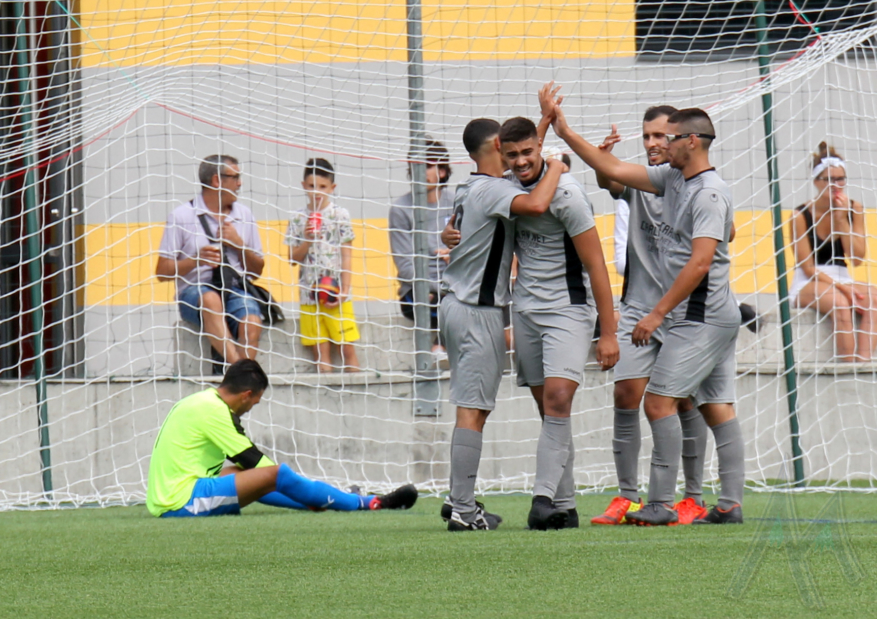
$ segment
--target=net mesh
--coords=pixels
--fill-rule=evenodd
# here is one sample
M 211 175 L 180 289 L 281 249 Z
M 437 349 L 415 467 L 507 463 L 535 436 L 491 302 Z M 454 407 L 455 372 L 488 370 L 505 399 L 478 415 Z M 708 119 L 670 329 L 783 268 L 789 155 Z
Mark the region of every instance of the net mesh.
M 244 177 L 240 201 L 253 210 L 267 259 L 260 280 L 285 309 L 287 320 L 262 331 L 259 358 L 273 385 L 246 422 L 249 434 L 271 457 L 333 483 L 381 490 L 409 480 L 431 493 L 447 490 L 449 440 L 454 418 L 443 375 L 437 416 L 416 415 L 414 323 L 400 316 L 396 270 L 388 232 L 388 208 L 411 190 L 407 162 L 410 145 L 406 6 L 399 2 L 195 2 L 83 0 L 75 16 L 64 2 L 5 3 L 0 141 L 2 220 L 0 279 L 0 509 L 35 505 L 128 503 L 144 500 L 150 448 L 172 403 L 211 383 L 211 353 L 206 339 L 180 318 L 173 286 L 154 277 L 158 248 L 169 212 L 197 195 L 197 163 L 211 153 L 227 153 L 240 159 Z M 785 244 L 792 208 L 815 198 L 810 154 L 823 139 L 836 146 L 847 161 L 848 195 L 864 205 L 865 241 L 877 226 L 875 211 L 875 5 L 869 2 L 763 2 L 770 78 L 759 74 L 755 2 L 503 1 L 423 3 L 424 88 L 427 132 L 450 150 L 453 185 L 473 170 L 459 138 L 472 117 L 537 116 L 536 90 L 549 79 L 563 85 L 565 115 L 584 137 L 599 144 L 614 122 L 624 138 L 614 151 L 627 160 L 645 163 L 639 138 L 644 108 L 661 103 L 708 109 L 719 132 L 710 157 L 733 190 L 737 236 L 733 244 L 732 288 L 762 316 L 757 334 L 742 329 L 738 345 L 738 410 L 747 440 L 747 481 L 753 488 L 784 488 L 791 448 L 765 143 L 763 95 L 771 93 Z M 842 363 L 833 331 L 837 314 L 793 308 L 791 322 L 798 383 L 797 401 L 803 466 L 809 488 L 875 488 L 875 368 L 870 362 Z M 349 211 L 355 236 L 350 273 L 360 339 L 355 346 L 361 373 L 315 373 L 310 349 L 301 345 L 297 268 L 289 263 L 284 234 L 292 212 L 306 206 L 301 182 L 304 162 L 315 155 L 330 159 L 337 171 L 334 202 Z M 514 386 L 511 355 L 496 411 L 487 425 L 479 491 L 516 491 L 531 487 L 539 419 L 529 394 Z M 612 377 L 591 366 L 574 404 L 577 483 L 598 491 L 616 483 L 611 451 Z M 622 283 L 613 266 L 614 203 L 576 158 L 571 172 L 589 188 L 616 293 Z M 850 275 L 867 286 L 877 274 L 870 252 Z M 869 331 L 871 313 L 863 308 L 854 322 L 859 331 Z M 646 470 L 649 440 L 644 441 L 641 470 Z M 712 456 L 706 478 L 718 478 Z M 547 145 L 564 146 L 549 132 Z

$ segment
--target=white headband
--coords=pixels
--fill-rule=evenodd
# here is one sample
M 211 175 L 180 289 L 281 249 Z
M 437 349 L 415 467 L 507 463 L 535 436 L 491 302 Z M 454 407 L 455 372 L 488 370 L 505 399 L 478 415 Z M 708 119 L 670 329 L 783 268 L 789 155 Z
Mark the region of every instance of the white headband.
M 840 158 L 833 156 L 828 156 L 823 158 L 818 165 L 814 167 L 812 175 L 815 180 L 818 176 L 829 167 L 839 167 L 845 169 L 845 162 Z

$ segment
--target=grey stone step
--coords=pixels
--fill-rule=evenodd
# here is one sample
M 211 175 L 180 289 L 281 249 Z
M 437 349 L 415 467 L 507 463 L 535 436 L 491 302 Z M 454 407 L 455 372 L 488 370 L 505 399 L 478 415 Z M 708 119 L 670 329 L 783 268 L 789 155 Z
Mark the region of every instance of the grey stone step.
M 796 363 L 816 364 L 830 362 L 834 356 L 834 347 L 833 326 L 829 317 L 820 316 L 812 309 L 791 309 L 792 347 Z M 761 316 L 761 326 L 757 335 L 744 328 L 740 330 L 737 345 L 737 358 L 738 364 L 765 366 L 772 365 L 782 366 L 783 354 L 782 325 L 777 308 Z
M 410 375 L 415 367 L 414 323 L 401 316 L 377 315 L 358 323 L 361 339 L 355 346 L 362 370 L 384 374 Z M 310 373 L 314 371 L 311 349 L 301 344 L 297 316 L 289 315 L 283 323 L 263 331 L 258 359 L 268 373 L 274 375 Z M 791 315 L 794 355 L 797 363 L 822 364 L 832 361 L 834 354 L 833 326 L 827 317 L 818 317 L 815 311 L 807 309 L 793 309 Z M 737 364 L 766 368 L 781 367 L 783 363 L 782 331 L 778 312 L 776 308 L 761 316 L 761 326 L 757 335 L 741 327 L 737 344 Z M 175 373 L 184 376 L 204 376 L 211 374 L 210 349 L 207 340 L 194 331 L 192 327 L 180 321 L 176 325 Z

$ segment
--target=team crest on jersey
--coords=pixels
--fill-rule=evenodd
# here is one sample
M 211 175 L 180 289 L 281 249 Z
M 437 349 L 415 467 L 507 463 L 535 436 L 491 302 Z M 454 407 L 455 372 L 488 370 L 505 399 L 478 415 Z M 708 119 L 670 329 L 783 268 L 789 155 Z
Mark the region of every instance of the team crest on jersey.
M 568 199 L 572 197 L 572 195 L 570 191 L 566 189 L 564 189 L 562 194 L 564 198 Z
M 718 202 L 718 197 L 717 193 L 714 192 L 710 194 L 710 199 L 714 202 Z

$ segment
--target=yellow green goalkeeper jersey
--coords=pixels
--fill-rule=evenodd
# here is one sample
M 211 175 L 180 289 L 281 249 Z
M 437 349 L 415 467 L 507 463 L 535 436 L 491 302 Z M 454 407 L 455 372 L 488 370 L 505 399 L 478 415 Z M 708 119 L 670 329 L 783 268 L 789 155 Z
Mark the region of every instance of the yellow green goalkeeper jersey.
M 211 388 L 191 395 L 181 400 L 173 407 L 162 425 L 154 446 L 148 474 L 147 507 L 154 516 L 183 507 L 191 497 L 196 481 L 201 478 L 218 476 L 227 458 L 243 469 L 274 465 L 246 436 L 238 417 L 220 397 L 216 389 Z

